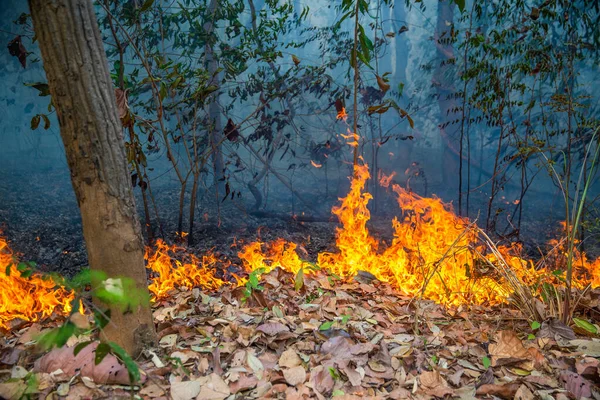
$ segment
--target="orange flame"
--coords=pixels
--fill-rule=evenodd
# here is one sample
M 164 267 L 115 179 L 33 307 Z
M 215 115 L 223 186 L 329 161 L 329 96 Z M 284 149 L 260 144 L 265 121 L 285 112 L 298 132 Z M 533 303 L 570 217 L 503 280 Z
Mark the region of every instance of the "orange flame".
M 264 244 L 260 242 L 254 242 L 247 245 L 243 249 L 238 255 L 243 262 L 246 269 L 250 271 L 261 269 L 266 273 L 278 267 L 296 274 L 302 268 L 308 265 L 309 263 L 300 259 L 296 251 L 297 245 L 292 242 L 288 242 L 280 238 L 271 243 Z M 263 253 L 263 244 L 265 250 Z
M 378 174 L 378 178 L 379 182 L 382 187 L 387 188 L 389 187 L 393 179 L 396 175 L 395 171 L 388 175 L 387 175 L 381 170 L 379 170 Z
M 147 247 L 145 255 L 147 262 L 147 268 L 154 272 L 149 288 L 150 292 L 158 299 L 166 297 L 171 290 L 177 287 L 185 287 L 189 289 L 197 286 L 209 289 L 216 289 L 225 284 L 225 281 L 215 276 L 214 268 L 219 261 L 215 254 L 211 252 L 205 255 L 200 259 L 192 254 L 185 254 L 184 261 L 180 261 L 175 258 L 175 253 L 183 250 L 182 248 L 172 245 L 168 245 L 163 240 L 157 240 L 154 250 Z
M 35 273 L 28 278 L 22 277 L 16 266 L 17 262 L 10 249 L 6 240 L 0 236 L 0 328 L 9 329 L 11 321 L 17 319 L 28 321 L 37 321 L 55 313 L 66 315 L 72 311 L 71 303 L 74 298 L 73 293 L 58 285 L 51 279 Z
M 440 199 L 421 197 L 394 184 L 392 188 L 397 197 L 400 215 L 391 221 L 394 232 L 392 244 L 386 244 L 372 236 L 366 226 L 371 216 L 367 205 L 373 196 L 364 189 L 370 174 L 367 165 L 357 165 L 350 191 L 331 212 L 338 217 L 341 227 L 336 229 L 336 251 L 319 253 L 316 265 L 304 260 L 298 254 L 298 245 L 280 238 L 271 243 L 253 242 L 243 246 L 238 255 L 246 272 L 260 270 L 262 274 L 279 267 L 295 274 L 302 270 L 307 273 L 321 268 L 347 279 L 353 277 L 360 271 L 366 271 L 408 295 L 424 297 L 446 305 L 475 304 L 498 304 L 505 301 L 510 294 L 497 274 L 480 271 L 478 257 L 485 252 L 479 240 L 479 231 L 475 224 L 454 214 L 450 205 L 443 203 Z M 16 318 L 32 321 L 56 313 L 66 314 L 70 312 L 73 295 L 52 281 L 36 275 L 26 279 L 21 277 L 14 266 L 14 258 L 5 240 L 0 237 L 0 268 L 11 274 L 0 274 L 0 328 L 9 328 L 8 322 Z M 228 262 L 218 258 L 212 251 L 200 257 L 189 254 L 182 248 L 158 240 L 154 249 L 147 248 L 145 256 L 151 276 L 149 289 L 156 299 L 165 298 L 171 290 L 180 287 L 190 288 L 197 287 L 213 290 L 228 284 L 224 270 L 217 274 L 217 266 L 229 266 Z M 535 268 L 533 262 L 522 256 L 520 245 L 498 248 L 499 252 L 520 280 L 528 285 L 535 286 L 541 282 L 559 282 L 553 271 Z M 595 287 L 600 286 L 600 259 L 589 261 L 585 254 L 576 251 L 574 257 L 574 287 L 582 288 L 589 283 Z M 394 175 L 380 173 L 379 182 L 389 185 Z M 243 285 L 247 278 L 235 276 L 234 285 Z M 557 258 L 564 257 L 565 250 L 557 245 Z M 493 254 L 487 254 L 487 259 L 492 263 L 498 262 Z
M 345 122 L 347 119 L 348 115 L 346 111 L 345 107 L 342 107 L 340 111 L 338 113 L 336 117 L 339 121 L 340 119 L 343 120 Z

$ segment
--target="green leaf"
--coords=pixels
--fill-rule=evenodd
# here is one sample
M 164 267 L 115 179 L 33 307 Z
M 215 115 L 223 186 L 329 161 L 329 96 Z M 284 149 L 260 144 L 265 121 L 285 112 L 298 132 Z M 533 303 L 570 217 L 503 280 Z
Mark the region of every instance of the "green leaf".
M 491 365 L 491 361 L 488 356 L 484 356 L 482 360 L 482 363 L 485 369 L 488 369 Z
M 582 319 L 577 318 L 573 318 L 573 321 L 577 327 L 581 328 L 590 333 L 594 335 L 598 333 L 597 327 L 587 321 Z
M 330 375 L 331 376 L 333 380 L 338 380 L 340 379 L 340 375 L 338 371 L 334 368 L 333 367 L 329 367 L 329 371 Z
M 328 321 L 324 323 L 319 327 L 320 332 L 321 331 L 325 331 L 331 329 L 331 326 L 332 328 L 334 322 L 332 321 Z
M 295 289 L 297 292 L 301 290 L 304 284 L 304 275 L 303 268 L 300 268 L 297 274 L 296 275 L 294 285 Z
M 110 319 L 111 311 L 112 310 L 108 309 L 103 312 L 102 311 L 98 309 L 94 309 L 93 313 L 94 319 L 96 326 L 100 329 L 102 329 L 109 323 Z
M 39 96 L 49 96 L 50 94 L 49 87 L 47 83 L 39 82 L 36 82 L 32 83 L 26 83 L 23 85 L 30 87 L 32 87 L 39 91 Z
M 541 326 L 541 325 L 538 321 L 534 321 L 532 322 L 531 323 L 531 328 L 532 330 L 536 330 L 540 328 Z
M 403 82 L 399 83 L 398 86 L 399 95 L 401 98 L 403 93 L 404 87 L 405 86 Z
M 63 325 L 48 332 L 44 334 L 38 338 L 38 343 L 42 348 L 46 349 L 50 349 L 54 347 L 63 347 L 67 342 L 70 337 L 75 333 L 76 327 L 71 321 L 66 321 Z
M 89 345 L 95 341 L 89 340 L 91 341 L 87 341 L 79 343 L 74 347 L 74 351 L 73 352 L 74 356 L 77 356 L 81 350 Z
M 131 383 L 134 383 L 139 381 L 141 377 L 139 367 L 127 352 L 121 347 L 117 344 L 113 342 L 108 342 L 111 348 L 113 354 L 117 356 L 125 366 L 128 372 Z
M 40 123 L 41 119 L 40 114 L 36 115 L 31 119 L 31 128 L 32 130 L 36 130 L 38 127 Z
M 159 94 L 161 101 L 164 100 L 167 95 L 167 88 L 164 82 L 161 81 L 160 86 L 160 90 Z
M 142 6 L 139 8 L 140 12 L 143 12 L 147 10 L 153 5 L 154 1 L 155 0 L 146 0 Z
M 454 0 L 455 3 L 458 7 L 461 13 L 464 12 L 465 6 L 465 0 Z
M 283 318 L 284 316 L 282 309 L 279 306 L 275 305 L 272 309 L 274 315 L 279 318 Z
M 95 361 L 94 359 L 95 365 L 96 365 L 100 364 L 105 357 L 111 350 L 111 348 L 109 344 L 105 342 L 101 342 L 97 347 L 95 351 Z

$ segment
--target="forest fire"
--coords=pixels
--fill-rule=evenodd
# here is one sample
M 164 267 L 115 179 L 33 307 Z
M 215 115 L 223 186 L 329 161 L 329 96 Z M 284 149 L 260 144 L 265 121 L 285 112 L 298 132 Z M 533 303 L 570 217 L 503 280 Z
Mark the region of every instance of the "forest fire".
M 145 255 L 148 269 L 155 273 L 148 288 L 156 299 L 164 298 L 172 288 L 183 287 L 191 288 L 196 287 L 200 287 L 208 289 L 217 289 L 226 283 L 214 275 L 212 269 L 219 260 L 213 253 L 209 253 L 202 256 L 201 259 L 191 254 L 186 254 L 185 259 L 183 262 L 176 259 L 176 253 L 182 250 L 176 246 L 171 246 L 159 239 L 153 249 L 147 248 Z
M 55 310 L 64 315 L 71 311 L 71 303 L 74 298 L 73 294 L 55 283 L 52 279 L 35 274 L 28 277 L 22 276 L 17 267 L 18 263 L 9 248 L 5 239 L 0 235 L 0 281 L 0 329 L 10 329 L 10 321 L 19 319 L 26 321 L 36 321 L 42 318 L 50 316 Z
M 327 271 L 345 279 L 350 279 L 363 270 L 407 295 L 427 298 L 446 305 L 474 304 L 493 305 L 505 302 L 510 294 L 510 290 L 498 274 L 478 270 L 484 250 L 479 239 L 479 231 L 475 223 L 457 216 L 439 199 L 421 197 L 396 185 L 392 186 L 401 212 L 400 217 L 391 221 L 394 231 L 392 243 L 387 244 L 371 235 L 367 227 L 371 215 L 367 205 L 373 196 L 364 189 L 370 175 L 367 165 L 358 166 L 348 194 L 332 211 L 341 224 L 336 233 L 336 251 L 319 253 L 316 265 L 299 257 L 297 244 L 280 239 L 267 244 L 256 241 L 245 245 L 238 254 L 245 272 L 266 273 L 278 267 L 295 274 L 300 271 L 309 274 L 317 270 Z M 147 248 L 145 256 L 150 274 L 149 289 L 155 300 L 166 298 L 171 290 L 182 287 L 215 290 L 230 283 L 224 276 L 233 275 L 233 285 L 244 285 L 246 278 L 224 272 L 231 263 L 210 251 L 200 257 L 188 253 L 182 248 L 158 240 L 152 248 Z M 7 329 L 10 321 L 17 318 L 33 322 L 54 313 L 69 314 L 74 295 L 51 280 L 39 276 L 21 277 L 15 266 L 15 261 L 6 241 L 0 237 L 0 267 L 9 273 L 0 275 L 0 327 Z M 520 282 L 531 286 L 543 282 L 556 282 L 556 273 L 535 267 L 532 261 L 519 257 L 520 249 L 517 245 L 510 247 L 498 247 L 499 252 Z M 576 251 L 574 261 L 576 270 L 574 286 L 581 288 L 588 284 L 600 287 L 600 259 L 592 262 Z M 486 256 L 492 266 L 498 261 L 492 253 Z M 389 183 L 388 176 L 377 177 L 386 187 Z
M 457 217 L 449 207 L 436 198 L 423 198 L 396 185 L 392 185 L 403 217 L 393 220 L 394 238 L 388 246 L 371 235 L 366 225 L 371 216 L 367 206 L 372 197 L 365 189 L 365 185 L 370 176 L 368 166 L 359 166 L 348 195 L 332 211 L 338 218 L 342 226 L 337 229 L 336 251 L 320 253 L 316 265 L 301 259 L 297 252 L 297 244 L 280 239 L 270 243 L 253 242 L 245 246 L 238 254 L 246 271 L 268 272 L 278 267 L 295 274 L 302 269 L 306 273 L 321 269 L 335 274 L 343 278 L 352 278 L 360 271 L 369 272 L 382 281 L 389 283 L 404 294 L 423 297 L 447 305 L 474 304 L 496 305 L 507 300 L 510 290 L 498 275 L 492 272 L 477 270 L 477 265 L 481 265 L 481 254 L 486 254 L 479 239 L 479 231 L 476 225 L 465 218 Z M 218 260 L 212 255 L 205 257 L 201 263 L 186 264 L 181 272 L 174 273 L 165 268 L 155 269 L 151 260 L 148 267 L 160 273 L 152 285 L 163 287 L 160 293 L 164 293 L 174 286 L 200 285 L 212 290 L 224 282 L 215 276 L 212 268 Z M 498 248 L 505 261 L 519 280 L 528 285 L 557 281 L 557 274 L 544 269 L 536 269 L 532 261 L 520 257 L 520 247 L 515 245 L 511 247 L 502 246 Z M 600 261 L 589 262 L 584 255 L 576 253 L 575 263 L 577 271 L 574 286 L 582 288 L 589 283 L 595 286 L 600 284 Z M 498 262 L 493 254 L 487 254 L 486 258 L 492 264 Z M 164 260 L 160 264 L 164 266 L 173 262 L 163 253 Z M 202 265 L 199 269 L 193 272 L 194 264 Z M 246 281 L 240 277 L 236 284 L 241 284 Z M 389 184 L 388 179 L 380 178 L 383 182 Z M 164 249 L 165 244 L 158 244 Z M 196 276 L 195 281 L 189 276 Z

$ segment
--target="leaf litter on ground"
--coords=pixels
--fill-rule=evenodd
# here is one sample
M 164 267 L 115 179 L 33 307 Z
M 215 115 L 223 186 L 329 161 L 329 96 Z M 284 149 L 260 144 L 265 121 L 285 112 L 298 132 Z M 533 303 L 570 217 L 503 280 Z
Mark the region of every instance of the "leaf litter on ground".
M 397 399 L 471 398 L 534 399 L 598 398 L 600 341 L 589 333 L 579 338 L 570 327 L 556 321 L 545 321 L 534 337 L 530 324 L 507 306 L 490 308 L 479 305 L 447 309 L 430 301 L 412 299 L 398 293 L 387 284 L 374 280 L 332 282 L 321 273 L 304 276 L 301 290 L 297 291 L 296 276 L 278 269 L 262 276 L 260 293 L 246 298 L 241 290 L 224 287 L 213 293 L 186 289 L 174 290 L 171 296 L 153 305 L 159 340 L 157 348 L 148 350 L 138 361 L 143 378 L 132 387 L 138 397 L 150 399 L 192 399 L 207 400 L 280 398 L 291 399 Z M 110 353 L 98 366 L 93 363 L 97 342 L 85 347 L 75 355 L 74 348 L 90 337 L 71 338 L 66 347 L 41 354 L 34 343 L 37 334 L 60 324 L 60 319 L 50 319 L 6 334 L 0 341 L 0 397 L 9 399 L 30 396 L 66 399 L 128 396 L 131 389 L 126 368 Z M 591 291 L 588 307 L 598 300 L 600 293 Z

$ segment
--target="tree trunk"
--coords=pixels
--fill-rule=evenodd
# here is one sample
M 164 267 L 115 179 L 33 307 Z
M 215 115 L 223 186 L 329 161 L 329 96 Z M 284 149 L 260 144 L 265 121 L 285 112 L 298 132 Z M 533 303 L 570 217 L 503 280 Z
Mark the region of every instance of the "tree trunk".
M 221 120 L 221 113 L 218 103 L 220 86 L 220 82 L 218 70 L 218 62 L 214 53 L 212 38 L 214 34 L 215 26 L 214 22 L 219 5 L 218 0 L 211 0 L 208 9 L 208 20 L 204 25 L 205 33 L 209 36 L 205 46 L 205 50 L 207 69 L 211 77 L 209 85 L 215 85 L 218 89 L 211 97 L 211 101 L 208 107 L 208 111 L 210 123 L 209 131 L 210 137 L 210 144 L 212 148 L 212 155 L 216 203 L 220 204 L 221 196 L 225 194 L 224 166 L 223 155 L 221 149 L 221 144 L 223 140 L 223 130 Z
M 29 3 L 36 34 L 39 42 L 52 100 L 57 112 L 62 139 L 71 173 L 72 183 L 82 215 L 83 232 L 87 248 L 89 264 L 92 270 L 104 271 L 111 278 L 122 277 L 132 279 L 140 289 L 147 291 L 147 280 L 143 257 L 144 247 L 125 156 L 122 126 L 118 116 L 113 85 L 110 79 L 105 52 L 91 0 L 30 0 Z M 154 342 L 156 335 L 149 303 L 122 314 L 117 308 L 111 309 L 111 321 L 101 333 L 102 340 L 114 341 L 131 354 L 137 355 L 144 345 Z

